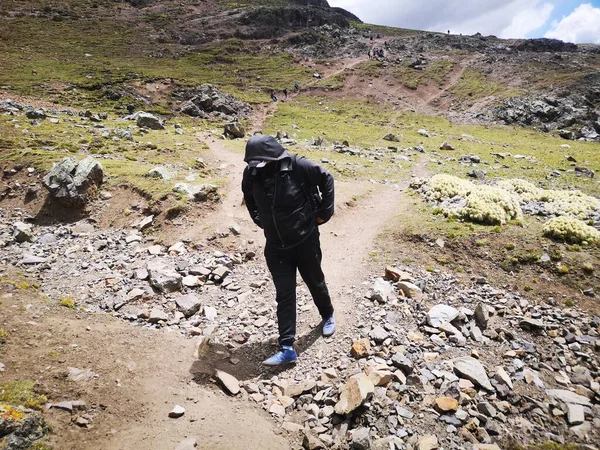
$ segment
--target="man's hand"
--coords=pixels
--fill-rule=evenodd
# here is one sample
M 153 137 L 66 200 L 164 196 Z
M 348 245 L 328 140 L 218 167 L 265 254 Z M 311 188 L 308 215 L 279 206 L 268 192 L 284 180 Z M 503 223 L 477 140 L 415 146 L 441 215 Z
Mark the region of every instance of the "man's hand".
M 322 218 L 318 217 L 316 219 L 317 224 L 320 225 L 324 223 L 325 222 Z

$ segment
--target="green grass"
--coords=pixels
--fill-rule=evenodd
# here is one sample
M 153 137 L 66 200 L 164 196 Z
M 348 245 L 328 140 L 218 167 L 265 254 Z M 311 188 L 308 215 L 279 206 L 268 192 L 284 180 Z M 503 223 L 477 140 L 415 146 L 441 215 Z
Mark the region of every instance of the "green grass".
M 20 381 L 13 381 L 0 384 L 0 403 L 4 403 L 13 406 L 23 406 L 32 409 L 41 410 L 48 399 L 44 395 L 40 395 L 35 392 L 35 381 L 22 380 Z
M 364 23 L 354 22 L 350 22 L 353 27 L 360 31 L 366 32 L 371 31 L 374 38 L 378 33 L 384 38 L 392 36 L 406 36 L 422 34 L 424 32 L 416 30 L 400 28 Z
M 450 90 L 451 94 L 460 100 L 468 102 L 491 96 L 506 98 L 517 95 L 519 92 L 510 89 L 499 81 L 473 68 L 467 68 L 462 75 L 460 79 Z
M 380 77 L 389 74 L 398 82 L 408 89 L 416 90 L 421 86 L 431 84 L 439 86 L 443 85 L 455 64 L 452 60 L 442 55 L 426 64 L 424 70 L 418 70 L 410 67 L 411 60 L 407 59 L 398 64 L 392 64 L 386 67 L 383 63 L 377 60 L 370 60 L 362 63 L 355 69 L 359 75 L 371 77 Z

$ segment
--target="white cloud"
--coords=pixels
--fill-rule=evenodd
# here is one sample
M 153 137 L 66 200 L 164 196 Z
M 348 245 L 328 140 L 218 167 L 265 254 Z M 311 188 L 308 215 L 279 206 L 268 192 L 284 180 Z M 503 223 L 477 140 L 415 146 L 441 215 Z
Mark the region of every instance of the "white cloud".
M 560 39 L 567 42 L 580 43 L 591 43 L 600 44 L 600 8 L 593 7 L 592 4 L 587 3 L 579 6 L 569 15 L 563 18 L 558 22 L 554 22 L 551 28 L 544 37 Z
M 405 0 L 339 0 L 328 0 L 331 5 L 346 8 L 357 15 L 366 22 L 400 27 L 444 32 L 449 30 L 453 33 L 472 34 L 479 32 L 485 35 L 491 34 L 503 37 L 521 38 L 542 27 L 548 20 L 554 8 L 550 0 Z

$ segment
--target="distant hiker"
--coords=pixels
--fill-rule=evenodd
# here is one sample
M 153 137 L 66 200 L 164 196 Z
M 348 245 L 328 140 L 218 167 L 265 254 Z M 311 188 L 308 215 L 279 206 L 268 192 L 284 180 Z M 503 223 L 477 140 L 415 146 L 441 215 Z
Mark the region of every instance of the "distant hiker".
M 450 35 L 450 30 L 448 30 L 448 35 Z
M 247 142 L 244 161 L 248 163 L 243 173 L 242 189 L 245 202 L 251 218 L 257 226 L 263 229 L 266 240 L 264 255 L 276 289 L 277 315 L 279 338 L 279 351 L 262 363 L 270 366 L 291 363 L 297 361 L 297 354 L 293 346 L 296 333 L 296 274 L 298 270 L 309 290 L 322 318 L 322 334 L 327 337 L 335 332 L 334 310 L 321 267 L 322 255 L 318 227 L 328 221 L 334 213 L 334 179 L 326 170 L 308 159 L 289 153 L 272 136 L 255 135 Z
M 377 40 L 378 39 L 382 38 L 381 37 L 379 33 L 376 35 Z
M 294 89 L 297 93 L 299 90 L 299 83 L 297 82 L 296 81 L 294 85 Z
M 278 100 L 277 96 L 276 96 L 274 91 L 272 91 L 270 97 L 271 95 L 271 98 L 273 102 L 277 102 Z
M 371 47 L 368 52 L 368 58 L 371 59 L 372 59 L 373 53 L 373 51 Z
M 135 111 L 135 106 L 130 104 L 129 103 L 126 107 L 129 114 L 130 115 L 134 113 Z
M 286 87 L 283 91 L 285 98 L 286 100 L 288 96 L 288 91 Z

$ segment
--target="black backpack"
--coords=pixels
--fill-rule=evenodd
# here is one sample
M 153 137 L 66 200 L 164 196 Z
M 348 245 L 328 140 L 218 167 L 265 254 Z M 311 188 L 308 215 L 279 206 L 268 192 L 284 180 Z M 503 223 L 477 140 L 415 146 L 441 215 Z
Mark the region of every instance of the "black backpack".
M 308 178 L 306 174 L 297 163 L 298 155 L 292 153 L 291 157 L 292 169 L 290 173 L 292 178 L 296 184 L 300 186 L 306 197 L 311 207 L 314 216 L 316 217 L 321 205 L 322 199 L 317 186 L 312 186 L 306 182 L 307 178 Z M 304 158 L 301 155 L 300 158 Z

